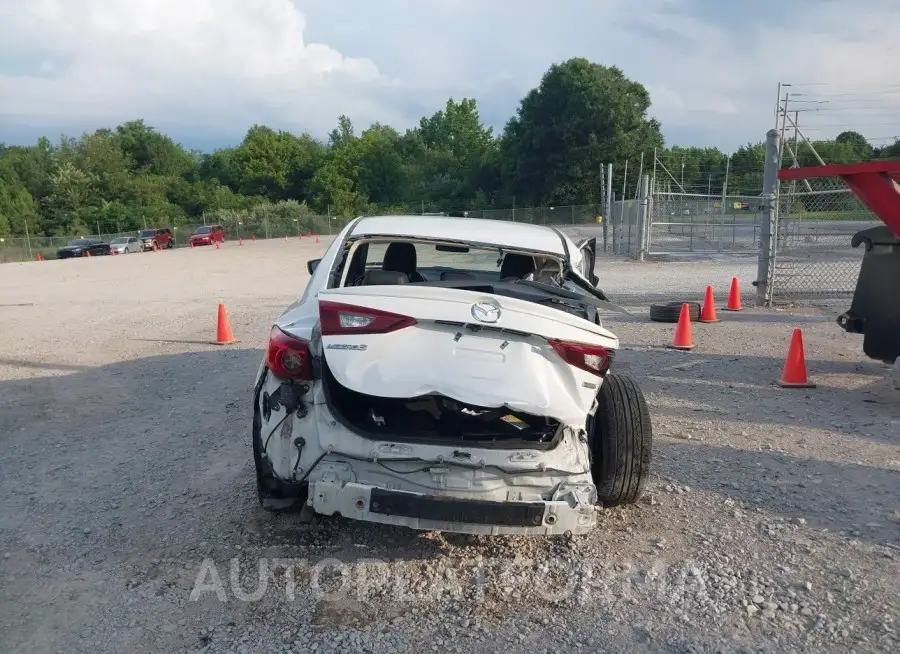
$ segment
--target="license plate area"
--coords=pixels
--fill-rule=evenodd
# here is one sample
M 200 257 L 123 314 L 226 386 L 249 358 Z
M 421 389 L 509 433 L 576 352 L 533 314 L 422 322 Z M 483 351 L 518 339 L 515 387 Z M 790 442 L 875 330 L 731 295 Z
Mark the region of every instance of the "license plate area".
M 543 503 L 511 502 L 498 502 L 437 497 L 404 492 L 373 489 L 370 495 L 369 511 L 373 513 L 428 520 L 486 525 L 532 527 L 542 525 L 545 507 Z

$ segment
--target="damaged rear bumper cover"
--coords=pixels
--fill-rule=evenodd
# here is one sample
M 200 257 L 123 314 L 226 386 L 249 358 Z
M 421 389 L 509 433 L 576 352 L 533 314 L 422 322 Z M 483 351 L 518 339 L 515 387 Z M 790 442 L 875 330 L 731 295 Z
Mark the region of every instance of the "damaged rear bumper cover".
M 409 527 L 414 529 L 488 535 L 532 535 L 583 534 L 592 530 L 597 521 L 597 511 L 589 498 L 581 498 L 578 490 L 572 489 L 564 493 L 556 493 L 557 499 L 549 501 L 495 501 L 443 495 L 432 495 L 406 491 L 391 490 L 360 483 L 343 483 L 336 481 L 317 481 L 310 484 L 309 502 L 317 513 L 328 515 L 336 514 L 357 520 Z

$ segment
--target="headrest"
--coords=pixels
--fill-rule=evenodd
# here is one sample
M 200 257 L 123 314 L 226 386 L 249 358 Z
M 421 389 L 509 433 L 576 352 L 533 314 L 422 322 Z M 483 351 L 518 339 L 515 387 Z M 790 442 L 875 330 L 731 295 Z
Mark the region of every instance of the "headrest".
M 382 269 L 388 270 L 404 272 L 408 274 L 416 269 L 417 261 L 417 254 L 414 244 L 407 242 L 393 242 L 387 248 L 384 255 Z
M 409 283 L 409 277 L 404 273 L 395 271 L 372 269 L 365 271 L 361 285 L 392 285 L 405 284 Z

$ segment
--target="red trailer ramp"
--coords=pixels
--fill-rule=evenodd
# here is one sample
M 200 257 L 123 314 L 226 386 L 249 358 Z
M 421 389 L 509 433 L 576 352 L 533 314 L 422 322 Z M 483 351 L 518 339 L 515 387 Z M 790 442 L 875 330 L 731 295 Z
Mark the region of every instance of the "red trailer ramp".
M 865 245 L 866 250 L 850 309 L 838 318 L 837 323 L 847 332 L 864 334 L 864 351 L 868 357 L 890 363 L 900 358 L 900 183 L 900 160 L 885 160 L 846 165 L 840 164 L 779 170 L 779 180 L 786 181 L 838 176 L 847 186 L 885 225 L 857 232 L 851 239 L 851 246 Z

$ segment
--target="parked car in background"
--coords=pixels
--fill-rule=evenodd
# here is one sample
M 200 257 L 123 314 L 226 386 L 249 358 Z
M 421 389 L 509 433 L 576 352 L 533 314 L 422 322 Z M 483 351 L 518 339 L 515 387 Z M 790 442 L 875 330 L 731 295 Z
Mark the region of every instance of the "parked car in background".
M 110 249 L 117 254 L 123 254 L 141 252 L 142 248 L 141 241 L 136 237 L 117 237 L 110 242 Z
M 79 238 L 71 241 L 57 251 L 57 258 L 62 259 L 85 256 L 89 252 L 91 256 L 110 255 L 110 245 L 97 238 Z
M 164 248 L 169 249 L 174 247 L 174 235 L 170 228 L 154 228 L 152 229 L 146 229 L 141 231 L 139 236 L 143 250 L 148 250 Z
M 215 224 L 213 225 L 205 225 L 197 228 L 190 238 L 190 243 L 192 246 L 205 245 L 210 245 L 216 242 L 225 242 L 225 233 L 224 228 L 220 225 Z

